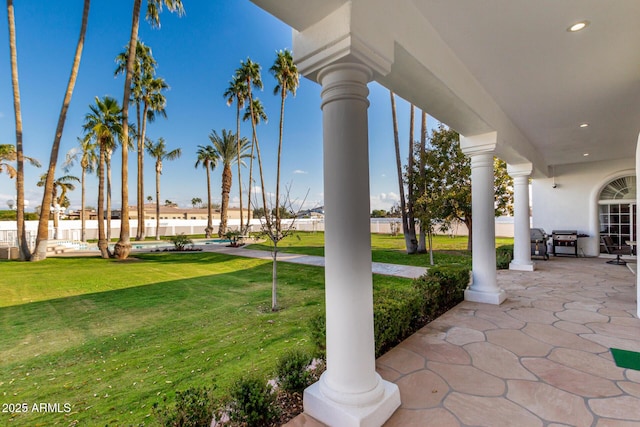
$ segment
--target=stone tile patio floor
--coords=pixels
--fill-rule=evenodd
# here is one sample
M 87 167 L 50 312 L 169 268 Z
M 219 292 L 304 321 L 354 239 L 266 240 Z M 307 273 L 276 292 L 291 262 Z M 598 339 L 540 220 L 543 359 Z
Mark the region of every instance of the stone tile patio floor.
M 553 257 L 548 261 L 539 261 L 535 272 L 498 271 L 498 284 L 507 291 L 508 299 L 501 306 L 464 302 L 429 324 L 377 360 L 377 369 L 381 376 L 399 386 L 402 404 L 384 426 L 484 426 L 491 427 L 568 426 L 621 427 L 640 426 L 640 371 L 617 368 L 608 348 L 613 347 L 640 352 L 640 320 L 635 317 L 636 309 L 635 277 L 627 267 L 605 264 L 606 259 Z M 286 425 L 315 427 L 323 425 L 303 413 Z

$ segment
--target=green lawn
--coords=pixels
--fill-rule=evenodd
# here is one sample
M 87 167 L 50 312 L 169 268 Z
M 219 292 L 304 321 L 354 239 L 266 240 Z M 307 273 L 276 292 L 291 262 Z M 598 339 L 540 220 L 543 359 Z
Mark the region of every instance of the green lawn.
M 372 234 L 372 261 L 397 264 L 428 267 L 430 262 L 429 254 L 417 254 L 407 255 L 403 236 L 393 236 L 385 234 Z M 466 236 L 451 237 L 442 235 L 438 235 L 433 238 L 434 256 L 434 264 L 441 264 L 454 262 L 471 264 L 471 254 L 466 249 L 468 240 Z M 280 242 L 279 247 L 283 252 L 322 256 L 324 255 L 324 232 L 298 232 Z M 271 241 L 265 243 L 248 245 L 253 249 L 271 250 L 272 246 Z M 498 237 L 495 245 L 513 244 L 513 238 L 506 238 Z
M 292 347 L 311 349 L 308 319 L 324 309 L 322 268 L 281 263 L 279 267 L 279 296 L 283 311 L 270 313 L 271 266 L 269 261 L 232 257 L 219 254 L 201 252 L 182 254 L 157 253 L 140 255 L 126 261 L 103 260 L 96 258 L 51 258 L 38 263 L 0 261 L 0 401 L 1 405 L 50 403 L 71 404 L 71 413 L 0 414 L 0 425 L 32 426 L 37 425 L 87 425 L 156 425 L 151 409 L 152 404 L 191 386 L 216 384 L 221 395 L 235 378 L 253 369 L 270 375 L 282 351 Z M 374 288 L 407 286 L 410 280 L 375 276 Z

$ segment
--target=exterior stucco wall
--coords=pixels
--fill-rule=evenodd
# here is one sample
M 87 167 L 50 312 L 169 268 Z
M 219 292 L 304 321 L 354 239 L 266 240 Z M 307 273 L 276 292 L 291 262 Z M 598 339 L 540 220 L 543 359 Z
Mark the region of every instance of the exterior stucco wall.
M 635 166 L 634 159 L 623 159 L 619 160 L 555 166 L 554 171 L 556 188 L 553 188 L 554 178 L 532 180 L 532 227 L 543 228 L 549 235 L 554 230 L 575 230 L 590 236 L 579 239 L 578 252 L 581 256 L 599 256 L 599 224 L 597 203 L 601 189 L 611 181 L 622 176 L 635 175 Z

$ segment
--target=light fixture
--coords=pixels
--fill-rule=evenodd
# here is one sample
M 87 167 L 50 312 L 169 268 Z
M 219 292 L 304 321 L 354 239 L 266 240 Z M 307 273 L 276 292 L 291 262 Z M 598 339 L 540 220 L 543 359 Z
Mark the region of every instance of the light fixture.
M 590 24 L 590 22 L 586 20 L 575 23 L 567 29 L 567 31 L 572 32 L 577 32 L 584 29 L 585 28 Z
M 589 124 L 587 123 L 582 123 L 581 125 L 580 123 L 580 128 L 585 128 L 589 126 Z
M 589 153 L 583 153 L 583 157 L 588 157 L 589 155 Z

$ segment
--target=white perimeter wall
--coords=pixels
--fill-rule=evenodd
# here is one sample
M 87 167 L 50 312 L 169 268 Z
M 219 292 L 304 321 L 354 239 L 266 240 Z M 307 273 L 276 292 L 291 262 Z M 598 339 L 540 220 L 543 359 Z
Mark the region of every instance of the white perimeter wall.
M 554 230 L 576 230 L 580 233 L 589 234 L 588 238 L 579 239 L 578 251 L 580 255 L 589 256 L 599 256 L 599 229 L 598 208 L 597 204 L 600 192 L 609 182 L 622 176 L 635 175 L 635 159 L 630 158 L 621 160 L 583 163 L 554 167 L 555 182 L 557 187 L 553 188 L 553 178 L 532 180 L 532 227 L 543 228 L 549 235 Z

